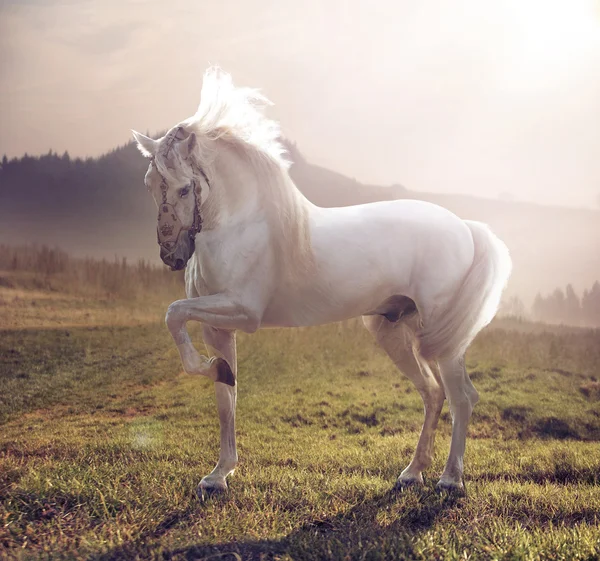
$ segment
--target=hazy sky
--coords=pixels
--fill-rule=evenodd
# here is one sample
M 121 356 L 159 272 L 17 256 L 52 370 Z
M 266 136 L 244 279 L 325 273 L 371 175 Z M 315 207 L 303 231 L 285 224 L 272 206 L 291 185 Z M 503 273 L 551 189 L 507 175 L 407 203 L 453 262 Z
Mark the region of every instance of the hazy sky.
M 217 63 L 233 74 L 236 84 L 260 87 L 277 104 L 272 112 L 309 160 L 369 183 L 385 184 L 400 183 L 417 190 L 466 193 L 496 197 L 503 191 L 520 200 L 594 207 L 600 205 L 600 0 L 271 0 L 168 0 L 0 0 L 0 152 L 13 156 L 68 150 L 71 155 L 97 155 L 129 140 L 129 128 L 156 133 L 193 114 L 198 104 L 202 72 L 209 63 Z

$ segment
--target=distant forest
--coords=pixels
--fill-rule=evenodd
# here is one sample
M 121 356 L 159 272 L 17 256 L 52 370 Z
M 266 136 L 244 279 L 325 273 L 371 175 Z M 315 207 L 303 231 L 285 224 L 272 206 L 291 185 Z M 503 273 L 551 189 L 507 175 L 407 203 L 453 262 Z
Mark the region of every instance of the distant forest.
M 71 158 L 67 151 L 60 155 L 51 150 L 46 154 L 39 156 L 31 156 L 27 154 L 20 158 L 8 159 L 4 154 L 0 166 L 0 199 L 13 211 L 19 214 L 23 211 L 34 213 L 41 211 L 52 212 L 54 218 L 82 214 L 93 210 L 104 218 L 106 214 L 135 212 L 140 205 L 152 208 L 154 204 L 142 205 L 148 198 L 136 196 L 143 193 L 143 178 L 148 164 L 146 160 L 140 157 L 131 143 L 125 146 L 120 147 L 98 158 Z
M 567 285 L 564 291 L 560 288 L 555 289 L 550 295 L 543 296 L 538 292 L 529 311 L 521 299 L 517 295 L 507 299 L 502 305 L 501 313 L 505 315 L 547 323 L 558 324 L 563 324 L 575 326 L 600 327 L 600 282 L 596 281 L 590 289 L 585 289 L 581 297 L 576 292 L 571 284 Z

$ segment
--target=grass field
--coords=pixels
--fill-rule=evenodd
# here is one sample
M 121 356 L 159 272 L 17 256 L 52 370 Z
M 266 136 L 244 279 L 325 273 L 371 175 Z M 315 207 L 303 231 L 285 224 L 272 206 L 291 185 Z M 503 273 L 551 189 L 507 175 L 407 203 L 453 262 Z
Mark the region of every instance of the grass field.
M 293 330 L 275 330 L 239 337 L 238 470 L 230 479 L 230 493 L 200 502 L 194 493 L 200 478 L 211 470 L 218 456 L 218 426 L 211 382 L 182 374 L 178 356 L 163 323 L 165 302 L 127 303 L 4 287 L 0 301 L 0 557 L 20 559 L 245 559 L 566 559 L 600 559 L 600 355 L 600 331 L 551 328 L 500 320 L 481 334 L 467 355 L 467 367 L 481 395 L 470 426 L 466 457 L 467 496 L 439 495 L 433 490 L 449 449 L 450 421 L 446 405 L 438 433 L 436 457 L 423 489 L 391 492 L 395 479 L 411 458 L 422 420 L 421 398 L 357 323 Z

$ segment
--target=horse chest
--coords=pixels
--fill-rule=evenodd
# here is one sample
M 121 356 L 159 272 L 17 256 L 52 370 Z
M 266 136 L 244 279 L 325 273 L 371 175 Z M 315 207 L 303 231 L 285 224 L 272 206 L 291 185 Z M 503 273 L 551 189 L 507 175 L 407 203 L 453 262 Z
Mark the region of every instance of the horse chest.
M 227 278 L 222 269 L 215 264 L 214 259 L 208 258 L 203 259 L 199 257 L 194 264 L 193 277 L 195 287 L 200 295 L 204 295 L 220 293 L 227 291 Z
M 194 259 L 190 264 L 193 269 L 194 280 L 199 294 L 212 294 L 228 292 L 243 292 L 244 288 L 256 281 L 270 276 L 272 267 L 267 249 L 269 244 L 268 231 L 265 223 L 259 222 L 247 226 L 233 225 L 202 233 L 196 237 L 196 247 Z

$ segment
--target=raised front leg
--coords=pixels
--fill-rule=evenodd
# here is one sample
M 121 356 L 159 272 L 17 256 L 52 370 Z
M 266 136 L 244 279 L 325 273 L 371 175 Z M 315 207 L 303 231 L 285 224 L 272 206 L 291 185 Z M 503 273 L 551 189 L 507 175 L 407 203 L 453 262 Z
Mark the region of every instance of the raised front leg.
M 220 454 L 218 462 L 213 471 L 202 479 L 199 486 L 199 493 L 225 491 L 227 487 L 226 479 L 235 469 L 238 459 L 236 446 L 235 425 L 235 413 L 237 394 L 237 382 L 232 386 L 215 381 L 215 388 L 220 427 Z M 203 330 L 204 342 L 212 353 L 228 364 L 234 377 L 234 383 L 237 379 L 237 365 L 235 331 L 217 329 L 204 325 Z
M 178 348 L 184 369 L 188 374 L 197 374 L 206 376 L 216 382 L 222 382 L 231 386 L 235 386 L 235 376 L 230 363 L 220 357 L 210 359 L 198 353 L 191 341 L 186 325 L 187 321 L 194 320 L 201 322 L 218 330 L 234 330 L 239 329 L 249 332 L 256 331 L 260 324 L 259 315 L 230 296 L 225 294 L 218 294 L 175 301 L 169 307 L 166 317 L 166 324 Z

